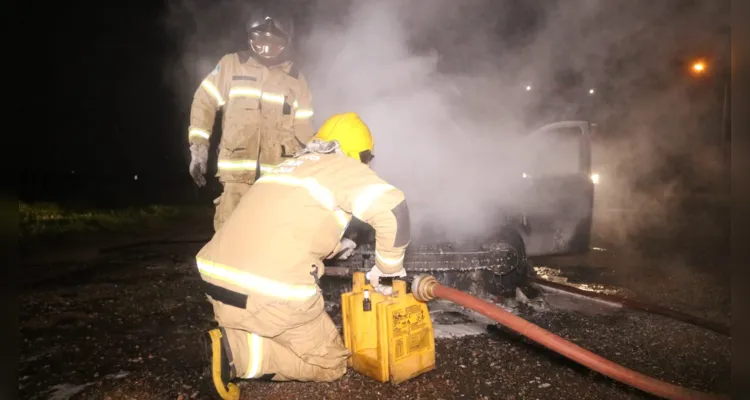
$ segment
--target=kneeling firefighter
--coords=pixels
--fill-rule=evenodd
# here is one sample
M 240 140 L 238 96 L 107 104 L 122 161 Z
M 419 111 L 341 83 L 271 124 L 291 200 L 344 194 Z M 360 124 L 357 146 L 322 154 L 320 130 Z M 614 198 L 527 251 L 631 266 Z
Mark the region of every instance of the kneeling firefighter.
M 323 260 L 352 249 L 342 237 L 353 216 L 373 227 L 376 233 L 376 258 L 368 276 L 375 289 L 384 293 L 392 288 L 379 285 L 379 277 L 405 276 L 403 258 L 410 241 L 409 211 L 403 192 L 381 179 L 368 165 L 373 156 L 373 140 L 368 128 L 356 113 L 345 113 L 329 118 L 302 150 L 264 175 L 250 188 L 228 220 L 197 255 L 197 266 L 219 326 L 204 335 L 210 366 L 206 376 L 213 397 L 222 399 L 239 398 L 239 389 L 232 381 L 236 379 L 269 379 L 275 381 L 333 381 L 345 375 L 349 354 L 336 327 L 327 313 L 318 282 L 324 271 Z

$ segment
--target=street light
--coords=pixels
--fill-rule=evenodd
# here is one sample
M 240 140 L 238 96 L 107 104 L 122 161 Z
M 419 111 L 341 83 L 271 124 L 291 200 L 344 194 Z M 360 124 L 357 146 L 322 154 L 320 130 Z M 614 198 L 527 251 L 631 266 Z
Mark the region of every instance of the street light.
M 724 152 L 726 152 L 726 141 L 728 134 L 729 124 L 727 123 L 729 102 L 729 81 L 721 71 L 723 68 L 719 62 L 716 62 L 719 68 L 709 73 L 708 69 L 709 65 L 704 59 L 695 59 L 690 66 L 690 74 L 695 77 L 699 77 L 707 75 L 706 79 L 712 77 L 722 82 L 724 87 L 723 92 L 722 121 L 722 126 L 720 130 L 721 134 L 721 147 Z
M 707 68 L 707 67 L 706 63 L 702 60 L 695 60 L 691 66 L 691 72 L 695 75 L 701 75 L 705 73 Z

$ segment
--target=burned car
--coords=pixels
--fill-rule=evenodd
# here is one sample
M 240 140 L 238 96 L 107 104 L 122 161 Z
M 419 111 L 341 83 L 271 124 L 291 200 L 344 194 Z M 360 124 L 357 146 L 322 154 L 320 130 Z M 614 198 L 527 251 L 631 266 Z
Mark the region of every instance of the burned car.
M 408 274 L 429 273 L 440 281 L 462 290 L 495 294 L 511 291 L 523 283 L 533 271 L 529 257 L 539 256 L 580 254 L 588 251 L 591 233 L 594 185 L 591 175 L 591 138 L 593 125 L 587 121 L 563 121 L 546 125 L 525 136 L 530 144 L 526 165 L 521 166 L 515 187 L 522 206 L 499 210 L 501 217 L 490 235 L 478 241 L 460 244 L 437 242 L 421 237 L 414 238 L 405 255 L 404 265 Z M 354 218 L 344 235 L 358 244 L 356 252 L 345 260 L 335 259 L 326 261 L 326 274 L 346 276 L 356 271 L 367 271 L 374 264 L 374 229 Z

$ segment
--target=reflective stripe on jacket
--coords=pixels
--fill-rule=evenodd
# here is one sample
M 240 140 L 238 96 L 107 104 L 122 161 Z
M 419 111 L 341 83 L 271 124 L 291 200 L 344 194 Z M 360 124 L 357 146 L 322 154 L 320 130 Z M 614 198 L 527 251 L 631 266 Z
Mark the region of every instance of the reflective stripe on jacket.
M 203 278 L 214 283 L 224 283 L 219 286 L 227 286 L 227 284 L 241 288 L 250 293 L 257 293 L 286 300 L 305 300 L 317 294 L 318 290 L 316 286 L 312 285 L 290 285 L 283 282 L 276 281 L 235 268 L 205 260 L 200 258 L 196 258 L 198 269 Z
M 219 146 L 218 174 L 254 179 L 259 157 L 262 171 L 280 163 L 284 158 L 297 152 L 314 134 L 311 118 L 313 114 L 312 97 L 304 76 L 290 61 L 270 68 L 256 62 L 246 51 L 223 56 L 213 71 L 206 76 L 195 92 L 191 109 L 188 136 L 189 143 L 209 143 L 217 110 L 223 109 L 222 136 Z
M 403 192 L 380 178 L 367 166 L 345 155 L 312 153 L 285 161 L 260 178 L 246 194 L 231 216 L 198 254 L 199 259 L 212 263 L 231 266 L 241 271 L 293 286 L 315 285 L 315 270 L 318 277 L 325 271 L 322 260 L 334 253 L 347 226 L 353 217 L 371 225 L 376 231 L 376 256 L 374 262 L 385 273 L 398 272 L 403 266 L 403 257 L 410 240 L 409 212 Z

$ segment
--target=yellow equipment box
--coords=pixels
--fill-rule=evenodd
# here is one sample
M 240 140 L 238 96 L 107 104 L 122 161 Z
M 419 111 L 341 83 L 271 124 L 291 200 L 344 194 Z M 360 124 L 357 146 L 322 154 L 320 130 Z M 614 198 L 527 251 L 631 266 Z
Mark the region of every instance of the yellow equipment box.
M 433 326 L 426 303 L 416 300 L 412 294 L 407 292 L 406 281 L 393 279 L 393 295 L 387 296 L 376 292 L 370 284 L 365 282 L 365 273 L 356 271 L 353 275 L 353 291 L 341 295 L 344 340 L 347 348 L 352 354 L 348 361 L 348 365 L 358 372 L 381 382 L 390 382 L 397 384 L 429 371 L 435 368 L 435 354 Z

